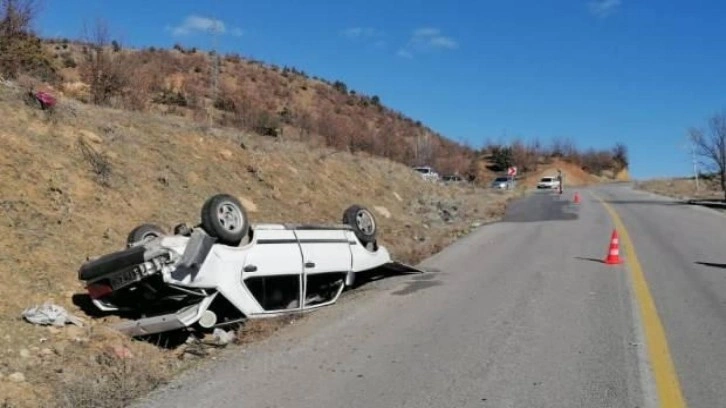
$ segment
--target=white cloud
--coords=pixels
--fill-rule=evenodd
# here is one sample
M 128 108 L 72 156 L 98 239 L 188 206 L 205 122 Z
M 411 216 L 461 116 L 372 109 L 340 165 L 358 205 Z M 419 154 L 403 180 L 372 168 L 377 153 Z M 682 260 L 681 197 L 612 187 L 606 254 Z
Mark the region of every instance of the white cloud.
M 419 28 L 413 31 L 413 36 L 416 37 L 429 37 L 436 36 L 440 34 L 440 30 L 436 28 L 425 27 L 423 28 Z
M 379 40 L 375 42 L 374 41 L 373 46 L 380 49 L 388 47 L 387 46 L 387 42 L 384 40 Z
M 413 58 L 413 54 L 409 51 L 405 49 L 399 49 L 396 55 L 402 58 L 411 59 Z
M 622 0 L 592 0 L 589 4 L 589 9 L 591 14 L 597 17 L 603 18 L 607 17 L 616 12 L 618 8 L 622 5 Z
M 350 39 L 369 39 L 381 37 L 383 36 L 383 32 L 374 28 L 370 27 L 352 27 L 342 31 L 342 35 Z
M 459 47 L 458 42 L 451 37 L 443 35 L 441 29 L 430 27 L 422 27 L 412 31 L 411 36 L 407 44 L 398 51 L 397 55 L 404 58 L 413 58 L 414 54 L 417 53 L 435 50 L 453 50 Z
M 220 20 L 202 16 L 195 15 L 191 15 L 186 17 L 182 23 L 176 26 L 168 26 L 165 28 L 175 36 L 185 36 L 198 33 L 211 32 L 215 31 L 219 34 L 229 34 L 238 37 L 243 35 L 245 33 L 240 28 L 234 27 L 228 28 L 224 22 Z
M 454 40 L 449 37 L 439 36 L 433 38 L 428 41 L 430 45 L 435 48 L 454 49 L 458 48 L 458 43 Z

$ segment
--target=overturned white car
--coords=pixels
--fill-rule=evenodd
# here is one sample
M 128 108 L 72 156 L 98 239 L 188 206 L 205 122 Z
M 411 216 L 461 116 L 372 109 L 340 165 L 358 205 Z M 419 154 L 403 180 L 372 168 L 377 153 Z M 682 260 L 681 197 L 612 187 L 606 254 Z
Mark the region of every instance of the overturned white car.
M 376 243 L 377 224 L 371 212 L 361 206 L 352 206 L 344 212 L 343 224 L 319 225 L 249 224 L 246 212 L 238 200 L 231 196 L 220 194 L 209 198 L 203 206 L 200 226 L 191 229 L 183 224 L 176 226 L 174 235 L 167 235 L 158 227 L 148 224 L 140 225 L 129 234 L 127 249 L 86 262 L 79 270 L 79 279 L 84 281 L 94 305 L 102 311 L 129 313 L 137 319 L 115 326 L 119 330 L 134 337 L 180 329 L 208 330 L 217 327 L 239 323 L 245 319 L 270 316 L 320 307 L 334 303 L 345 288 L 353 284 L 356 273 L 386 266 L 399 271 L 416 271 L 409 266 L 392 262 L 388 251 Z

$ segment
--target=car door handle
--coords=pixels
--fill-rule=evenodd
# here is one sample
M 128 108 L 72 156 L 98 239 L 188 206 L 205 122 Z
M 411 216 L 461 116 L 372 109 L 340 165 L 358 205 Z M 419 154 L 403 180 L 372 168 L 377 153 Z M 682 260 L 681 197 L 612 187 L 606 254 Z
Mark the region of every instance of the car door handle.
M 317 265 L 313 262 L 306 262 L 305 265 L 306 268 L 313 268 Z
M 257 267 L 254 265 L 246 265 L 243 270 L 246 272 L 255 272 L 257 271 Z

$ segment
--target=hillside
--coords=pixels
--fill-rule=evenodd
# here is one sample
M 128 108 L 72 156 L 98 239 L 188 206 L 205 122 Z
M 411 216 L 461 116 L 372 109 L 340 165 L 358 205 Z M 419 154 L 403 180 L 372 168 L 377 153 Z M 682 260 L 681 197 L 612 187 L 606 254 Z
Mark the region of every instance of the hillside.
M 56 91 L 85 102 L 93 102 L 129 110 L 150 111 L 193 118 L 201 122 L 235 127 L 263 134 L 278 135 L 286 139 L 333 147 L 340 150 L 363 151 L 411 165 L 431 164 L 444 173 L 465 173 L 474 154 L 473 150 L 446 139 L 423 124 L 385 106 L 378 96 L 368 96 L 349 88 L 345 83 L 312 77 L 303 71 L 290 67 L 280 67 L 232 54 L 221 56 L 178 45 L 172 50 L 150 48 L 138 50 L 116 48 L 103 41 L 96 43 L 102 48 L 86 43 L 46 40 L 45 51 L 57 67 Z M 104 76 L 103 83 L 94 87 L 93 78 Z M 214 74 L 214 63 L 219 63 L 218 74 Z
M 485 186 L 508 166 L 517 165 L 524 177 L 540 171 L 539 165 L 557 158 L 578 166 L 593 174 L 616 173 L 624 167 L 610 150 L 580 152 L 571 142 L 556 140 L 547 148 L 535 141 L 528 144 L 516 139 L 507 145 L 490 146 L 477 150 L 448 139 L 421 123 L 385 106 L 378 96 L 369 96 L 349 88 L 345 83 L 317 78 L 293 67 L 280 67 L 230 54 L 222 56 L 177 45 L 171 50 L 149 48 L 137 50 L 123 48 L 100 33 L 96 43 L 72 42 L 68 40 L 44 40 L 43 51 L 56 70 L 45 83 L 26 76 L 21 82 L 28 89 L 44 89 L 84 102 L 128 110 L 186 117 L 200 124 L 227 126 L 258 134 L 351 152 L 364 152 L 408 165 L 432 165 L 440 174 L 458 174 Z M 492 160 L 492 149 L 511 151 L 511 158 L 505 162 Z
M 20 320 L 23 309 L 49 300 L 88 319 L 72 299 L 85 290 L 76 278 L 76 270 L 87 258 L 122 248 L 128 231 L 141 222 L 157 222 L 168 228 L 179 222 L 198 223 L 200 205 L 211 194 L 225 191 L 241 198 L 254 222 L 338 222 L 344 209 L 353 202 L 369 206 L 378 217 L 381 241 L 400 261 L 415 262 L 435 252 L 470 230 L 472 223 L 497 219 L 512 195 L 486 191 L 469 186 L 449 186 L 427 183 L 406 166 L 364 153 L 346 153 L 327 148 L 312 149 L 305 143 L 264 137 L 229 128 L 206 129 L 191 120 L 172 115 L 161 115 L 94 107 L 63 97 L 53 114 L 27 104 L 21 87 L 9 82 L 0 84 L 0 176 L 0 280 L 6 283 L 0 286 L 0 394 L 12 406 L 48 406 L 47 399 L 54 392 L 58 406 L 108 406 L 152 387 L 182 365 L 176 354 L 142 342 L 132 342 L 101 329 L 107 319 L 90 319 L 90 327 L 43 328 Z M 133 359 L 118 359 L 118 349 L 131 351 Z M 97 405 L 101 395 L 110 405 Z M 119 372 L 129 379 L 119 384 Z

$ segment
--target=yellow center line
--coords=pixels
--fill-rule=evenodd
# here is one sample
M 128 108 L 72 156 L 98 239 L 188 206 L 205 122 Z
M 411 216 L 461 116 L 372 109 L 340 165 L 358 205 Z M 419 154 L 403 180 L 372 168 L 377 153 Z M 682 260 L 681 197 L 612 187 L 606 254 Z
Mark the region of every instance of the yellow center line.
M 672 360 L 665 332 L 630 236 L 617 212 L 607 203 L 593 193 L 596 199 L 602 204 L 609 214 L 619 234 L 620 243 L 625 251 L 625 262 L 630 274 L 635 295 L 638 303 L 648 351 L 648 355 L 656 386 L 660 407 L 665 408 L 685 408 L 686 406 L 674 364 Z

